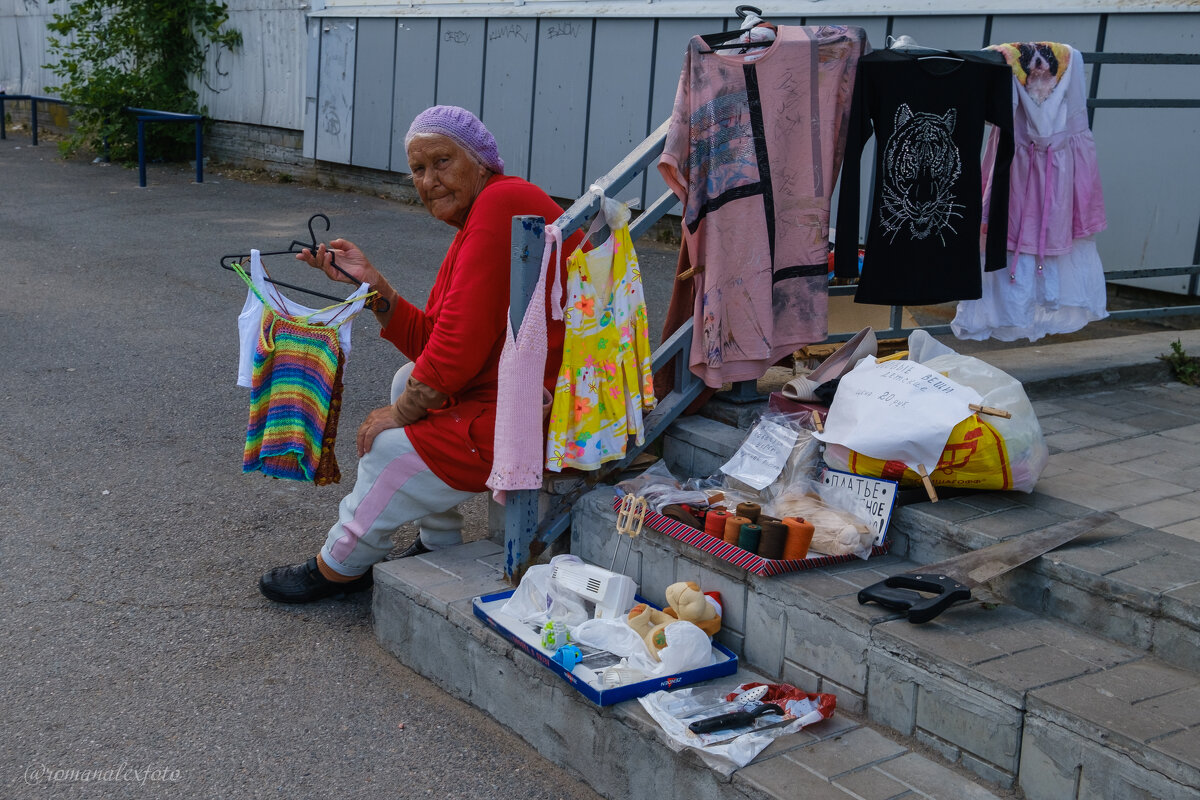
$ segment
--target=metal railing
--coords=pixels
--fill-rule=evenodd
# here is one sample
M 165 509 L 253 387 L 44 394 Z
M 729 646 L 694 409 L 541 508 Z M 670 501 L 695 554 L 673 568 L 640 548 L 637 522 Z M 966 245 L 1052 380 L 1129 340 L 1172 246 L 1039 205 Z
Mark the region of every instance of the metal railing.
M 39 130 L 38 109 L 38 103 L 49 103 L 67 105 L 64 101 L 56 98 L 33 95 L 14 95 L 0 92 L 0 140 L 7 139 L 7 130 L 6 103 L 25 101 L 30 102 L 30 121 L 32 145 L 37 147 Z
M 201 115 L 180 113 L 133 107 L 127 107 L 122 110 L 136 115 L 137 134 L 139 187 L 147 186 L 146 169 L 145 139 L 146 135 L 145 128 L 148 123 L 162 122 L 171 123 L 190 122 L 195 124 L 195 171 L 197 183 L 203 183 L 203 122 L 205 118 Z M 30 103 L 30 122 L 32 146 L 38 146 L 39 121 L 38 116 L 38 103 L 53 103 L 63 105 L 69 105 L 66 101 L 56 98 L 32 95 L 11 95 L 0 92 L 0 140 L 7 139 L 5 104 L 11 102 L 26 101 Z M 104 156 L 107 161 L 107 151 Z
M 535 490 L 508 491 L 505 506 L 505 573 L 511 580 L 518 580 L 539 548 L 556 540 L 569 526 L 570 510 L 579 497 L 600 482 L 626 469 L 700 394 L 704 385 L 688 368 L 692 327 L 690 320 L 657 348 L 652 357 L 653 372 L 674 362 L 675 386 L 644 419 L 644 441 L 640 446 L 631 441 L 623 459 L 605 465 L 598 471 L 581 475 L 565 492 L 550 494 Z M 518 330 L 538 279 L 544 245 L 545 219 L 533 215 L 513 217 L 510 317 L 514 331 Z M 654 162 L 663 150 L 669 122 L 665 122 L 595 184 L 608 196 L 613 196 Z M 590 222 L 600 208 L 600 194 L 589 192 L 574 202 L 556 221 L 564 240 Z M 669 190 L 630 223 L 630 236 L 636 241 L 679 202 Z
M 123 110 L 136 114 L 138 158 L 139 186 L 146 187 L 145 127 L 147 123 L 158 122 L 178 123 L 183 122 L 193 122 L 195 126 L 195 159 L 196 183 L 203 183 L 203 115 L 187 114 L 132 107 L 127 107 Z

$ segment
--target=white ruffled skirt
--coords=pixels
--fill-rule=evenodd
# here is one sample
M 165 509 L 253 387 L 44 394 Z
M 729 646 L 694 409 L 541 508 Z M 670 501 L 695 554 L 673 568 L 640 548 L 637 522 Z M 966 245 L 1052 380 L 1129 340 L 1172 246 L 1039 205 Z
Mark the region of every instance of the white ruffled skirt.
M 1108 317 L 1105 277 L 1094 239 L 1088 237 L 1076 240 L 1070 254 L 1045 257 L 1043 270 L 1037 270 L 1037 255 L 1023 254 L 1018 257 L 1012 280 L 1008 269 L 983 273 L 983 290 L 981 299 L 961 301 L 950 327 L 957 339 L 1015 341 L 1023 338 L 1034 341 L 1048 335 L 1075 332 L 1091 322 Z

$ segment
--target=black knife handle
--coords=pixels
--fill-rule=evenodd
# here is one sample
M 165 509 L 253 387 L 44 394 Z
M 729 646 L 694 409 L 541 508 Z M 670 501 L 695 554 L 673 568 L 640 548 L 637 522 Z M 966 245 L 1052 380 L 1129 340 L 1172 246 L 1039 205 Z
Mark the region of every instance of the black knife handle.
M 753 711 L 737 711 L 719 715 L 690 723 L 688 727 L 691 732 L 700 734 L 752 725 L 755 719 L 766 713 L 784 714 L 783 709 L 774 703 L 760 705 Z
M 970 588 L 948 577 L 931 574 L 909 574 L 893 575 L 882 581 L 862 589 L 857 595 L 860 605 L 873 601 L 887 608 L 906 612 L 908 621 L 917 624 L 931 620 L 952 604 L 972 598 Z M 920 592 L 931 593 L 933 597 L 927 597 Z

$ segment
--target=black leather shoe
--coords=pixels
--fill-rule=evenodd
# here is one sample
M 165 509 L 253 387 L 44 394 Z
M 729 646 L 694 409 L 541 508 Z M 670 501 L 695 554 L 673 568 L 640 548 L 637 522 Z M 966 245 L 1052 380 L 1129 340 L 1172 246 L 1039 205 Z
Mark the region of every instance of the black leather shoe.
M 417 556 L 430 552 L 432 550 L 424 545 L 419 535 L 409 547 L 397 555 L 389 555 L 387 560 L 392 560 Z
M 271 600 L 283 603 L 307 603 L 331 597 L 339 597 L 370 588 L 374 582 L 371 570 L 351 581 L 345 582 L 330 581 L 321 574 L 315 556 L 303 564 L 279 567 L 270 570 L 260 578 L 259 587 L 262 594 Z

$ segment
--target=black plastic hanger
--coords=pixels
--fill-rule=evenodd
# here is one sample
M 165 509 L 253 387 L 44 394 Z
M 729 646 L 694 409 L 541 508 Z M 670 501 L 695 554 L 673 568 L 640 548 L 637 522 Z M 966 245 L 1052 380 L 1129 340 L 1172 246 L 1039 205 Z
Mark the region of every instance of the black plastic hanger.
M 730 41 L 736 39 L 746 34 L 748 29 L 738 29 L 710 34 L 702 35 L 701 39 L 709 46 L 712 51 L 727 49 L 749 49 L 769 46 L 774 43 L 774 39 L 768 40 L 744 42 Z M 759 8 L 748 5 L 739 5 L 735 8 L 735 12 L 739 18 L 745 19 L 749 14 L 753 14 L 761 18 L 763 12 Z M 775 31 L 775 26 L 765 22 L 761 23 Z
M 317 238 L 313 229 L 313 221 L 319 218 L 326 222 L 326 231 L 331 230 L 331 221 L 324 213 L 317 213 L 308 218 L 309 242 L 293 240 L 287 250 L 260 252 L 260 256 L 291 254 L 297 254 L 306 248 L 315 254 L 318 247 Z M 266 276 L 268 282 L 314 296 L 335 301 L 341 301 L 346 299 L 291 284 Z M 222 268 L 233 271 L 232 262 L 240 263 L 251 255 L 247 254 L 233 254 L 222 256 L 219 262 Z M 336 258 L 333 252 L 329 251 L 332 267 L 358 285 L 362 281 L 351 275 L 336 264 Z M 380 297 L 375 300 L 378 305 L 373 309 L 384 313 L 390 307 L 386 299 Z

